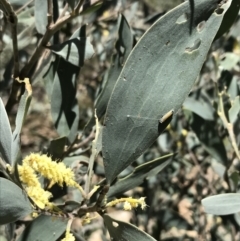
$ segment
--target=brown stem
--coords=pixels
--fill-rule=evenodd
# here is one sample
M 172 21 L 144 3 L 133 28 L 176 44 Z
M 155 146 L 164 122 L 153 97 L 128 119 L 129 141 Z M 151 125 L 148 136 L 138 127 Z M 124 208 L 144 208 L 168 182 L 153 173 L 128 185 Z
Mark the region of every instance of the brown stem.
M 232 145 L 236 155 L 240 161 L 240 152 L 239 152 L 236 140 L 235 135 L 233 131 L 233 124 L 228 122 L 227 118 L 225 114 L 224 108 L 223 99 L 224 92 L 220 92 L 222 93 L 219 93 L 219 107 L 218 114 L 222 121 L 224 125 L 228 132 L 230 139 Z

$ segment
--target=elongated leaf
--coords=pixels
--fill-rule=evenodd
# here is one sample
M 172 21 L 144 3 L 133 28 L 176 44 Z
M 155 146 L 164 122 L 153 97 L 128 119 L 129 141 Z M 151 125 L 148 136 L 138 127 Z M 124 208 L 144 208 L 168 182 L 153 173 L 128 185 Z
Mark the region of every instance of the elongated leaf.
M 108 105 L 105 120 L 105 126 L 103 130 L 103 155 L 107 181 L 111 183 L 117 175 L 135 160 L 147 148 L 155 141 L 159 134 L 159 119 L 174 108 L 174 112 L 179 109 L 194 83 L 201 69 L 212 42 L 218 30 L 223 18 L 224 14 L 231 3 L 230 1 L 220 7 L 223 10 L 217 10 L 219 1 L 215 0 L 200 0 L 195 3 L 194 17 L 191 35 L 189 35 L 189 20 L 185 17 L 190 15 L 189 2 L 185 2 L 169 12 L 157 21 L 144 35 L 139 41 L 129 56 L 121 73 L 118 79 Z M 201 25 L 205 21 L 204 26 Z
M 130 52 L 131 52 L 133 45 L 133 38 L 130 27 L 126 19 L 123 15 L 120 15 L 118 21 L 118 33 L 119 37 L 115 45 L 116 51 L 117 49 L 117 54 L 112 55 L 112 60 L 111 67 L 108 73 L 108 76 L 107 81 L 103 89 L 99 95 L 96 101 L 95 106 L 98 118 L 100 119 L 105 113 L 107 106 L 109 100 L 113 89 L 116 82 Z
M 110 240 L 115 241 L 131 241 L 154 241 L 155 239 L 151 237 L 151 236 L 137 228 L 137 227 L 129 223 L 124 222 L 113 219 L 108 215 L 104 215 L 104 220 L 108 230 L 112 239 Z
M 217 34 L 215 38 L 216 39 L 220 37 L 230 29 L 230 28 L 233 24 L 236 19 L 237 18 L 240 7 L 240 1 L 238 0 L 232 0 L 231 6 L 229 8 L 226 13 L 224 17 L 221 25 Z
M 58 65 L 57 59 L 55 62 L 55 67 L 57 64 L 57 73 L 55 76 L 52 88 L 51 103 L 51 112 L 55 127 L 61 136 L 67 136 L 70 142 L 74 140 L 77 132 L 78 126 L 79 114 L 79 110 L 76 99 L 76 79 L 79 72 L 79 68 L 73 65 L 61 58 Z M 54 64 L 52 67 L 54 68 Z
M 46 27 L 48 23 L 47 12 L 48 14 L 48 2 L 45 0 L 35 0 L 35 22 L 36 28 L 38 32 L 39 33 L 43 35 L 46 31 Z
M 209 197 L 205 198 L 202 200 L 202 204 L 206 212 L 210 214 L 221 215 L 226 215 L 233 214 L 239 212 L 240 212 L 240 193 L 229 193 L 227 194 L 222 194 L 216 195 Z
M 29 82 L 29 79 L 25 79 L 24 81 L 18 81 L 20 82 L 24 82 L 25 84 L 25 91 L 23 95 L 21 97 L 19 105 L 16 119 L 15 124 L 16 125 L 15 129 L 13 133 L 12 154 L 12 162 L 15 162 L 20 149 L 20 135 L 23 124 L 31 101 L 32 94 L 32 90 L 31 86 Z
M 170 163 L 173 156 L 173 154 L 169 154 L 169 155 L 164 156 L 148 162 L 141 165 L 136 168 L 135 169 L 132 173 L 127 176 L 123 178 L 118 180 L 115 184 L 111 186 L 107 194 L 108 199 L 110 199 L 115 196 L 121 194 L 138 186 L 143 182 L 145 178 L 153 176 L 160 172 Z
M 10 125 L 6 111 L 3 103 L 1 97 L 0 100 L 0 155 L 7 163 L 12 164 L 11 154 L 12 138 L 12 134 Z
M 68 219 L 64 218 L 60 218 L 42 215 L 41 215 L 28 225 L 26 228 L 17 240 L 18 241 L 55 241 L 63 234 L 66 229 Z
M 17 185 L 10 181 L 6 179 L 2 178 L 0 178 L 0 225 L 1 225 L 13 222 L 30 214 L 32 211 L 31 205 L 26 195 L 23 190 L 18 187 Z
M 89 40 L 89 38 L 81 37 L 82 38 L 78 37 L 77 38 L 73 38 L 68 40 L 61 44 L 55 45 L 49 47 L 54 53 L 62 57 L 67 61 L 74 65 L 79 67 L 83 65 L 84 60 L 88 59 L 92 57 L 94 53 L 94 50 L 92 45 Z

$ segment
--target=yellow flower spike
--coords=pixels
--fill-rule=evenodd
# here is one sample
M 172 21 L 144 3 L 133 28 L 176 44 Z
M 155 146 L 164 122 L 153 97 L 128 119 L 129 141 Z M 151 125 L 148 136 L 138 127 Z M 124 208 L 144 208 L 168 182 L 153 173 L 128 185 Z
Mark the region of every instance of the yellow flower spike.
M 106 204 L 106 207 L 111 207 L 117 205 L 119 203 L 124 203 L 124 209 L 127 210 L 131 210 L 130 207 L 133 208 L 137 208 L 139 205 L 143 209 L 147 206 L 145 202 L 145 197 L 141 197 L 140 199 L 135 199 L 131 197 L 127 198 L 123 198 L 117 199 Z
M 64 163 L 61 162 L 59 163 L 52 161 L 52 159 L 46 155 L 35 154 L 33 153 L 23 159 L 22 165 L 18 165 L 18 169 L 19 175 L 21 182 L 25 185 L 26 191 L 28 195 L 34 202 L 39 208 L 43 209 L 47 207 L 49 209 L 53 209 L 53 204 L 48 200 L 52 195 L 50 192 L 46 191 L 42 188 L 37 176 L 36 172 L 40 174 L 44 177 L 50 180 L 50 183 L 48 187 L 50 187 L 56 183 L 62 186 L 65 182 L 67 186 L 77 187 L 85 198 L 85 193 L 82 188 L 74 179 L 74 174 L 71 169 L 66 167 Z
M 123 205 L 124 210 L 128 211 L 133 209 L 132 208 L 132 207 L 130 203 L 126 201 L 125 203 L 124 201 L 124 207 Z
M 65 236 L 62 240 L 61 238 L 61 241 L 75 241 L 75 238 L 71 232 L 70 234 L 70 229 L 72 222 L 72 220 L 69 220 L 66 230 Z
M 83 196 L 85 196 L 85 194 L 82 188 L 74 179 L 74 175 L 73 171 L 69 168 L 67 168 L 63 162 L 58 163 L 54 161 L 49 157 L 46 155 L 42 155 L 33 153 L 23 159 L 23 165 L 25 165 L 31 167 L 34 171 L 38 172 L 44 177 L 50 180 L 49 188 L 56 183 L 60 185 L 62 187 L 65 182 L 67 186 L 70 186 L 75 187 L 79 189 Z

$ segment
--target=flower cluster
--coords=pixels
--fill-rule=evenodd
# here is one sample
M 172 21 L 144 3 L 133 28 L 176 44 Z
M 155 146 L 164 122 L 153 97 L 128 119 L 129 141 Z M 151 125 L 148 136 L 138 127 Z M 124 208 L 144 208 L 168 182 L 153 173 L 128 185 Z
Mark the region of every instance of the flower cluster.
M 49 200 L 52 195 L 50 192 L 46 191 L 42 188 L 37 176 L 37 173 L 46 178 L 50 180 L 49 188 L 56 183 L 63 187 L 63 183 L 66 183 L 66 185 L 78 188 L 82 193 L 83 191 L 79 184 L 75 182 L 74 178 L 74 174 L 71 169 L 66 167 L 62 162 L 59 163 L 52 161 L 52 159 L 46 155 L 42 155 L 33 153 L 23 159 L 22 165 L 18 165 L 18 170 L 21 182 L 26 186 L 26 191 L 29 196 L 35 203 L 39 208 L 43 209 L 47 207 L 51 209 L 53 207 Z
M 107 203 L 106 207 L 109 207 L 114 206 L 120 203 L 123 203 L 123 206 L 124 210 L 132 210 L 132 208 L 137 208 L 139 206 L 143 209 L 147 206 L 145 202 L 145 197 L 141 197 L 140 199 L 135 199 L 131 197 L 127 198 L 123 198 L 117 199 L 108 203 Z
M 66 232 L 65 237 L 60 241 L 75 241 L 75 238 L 71 232 L 70 234 L 70 229 L 67 229 Z

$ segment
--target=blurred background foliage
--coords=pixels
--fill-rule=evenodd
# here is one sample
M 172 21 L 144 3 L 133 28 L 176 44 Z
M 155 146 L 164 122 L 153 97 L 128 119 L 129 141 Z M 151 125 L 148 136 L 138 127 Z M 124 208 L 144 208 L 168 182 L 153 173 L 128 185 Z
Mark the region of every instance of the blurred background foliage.
M 178 153 L 170 165 L 159 174 L 144 180 L 143 184 L 139 187 L 127 192 L 127 195 L 138 197 L 146 196 L 147 210 L 138 209 L 130 212 L 115 209 L 112 216 L 123 221 L 130 221 L 151 235 L 158 240 L 210 240 L 229 241 L 240 240 L 240 214 L 224 216 L 214 216 L 205 214 L 200 201 L 208 195 L 239 191 L 239 179 L 240 161 L 232 146 L 232 141 L 229 137 L 229 132 L 218 114 L 221 103 L 227 119 L 232 123 L 237 145 L 239 146 L 240 138 L 239 112 L 240 108 L 239 92 L 240 74 L 240 20 L 239 15 L 229 32 L 215 41 L 194 87 L 183 105 L 182 110 L 177 113 L 166 130 L 148 150 L 121 175 L 124 176 L 132 171 L 134 167 L 169 153 Z M 140 38 L 151 24 L 183 0 L 138 0 L 113 0 L 104 2 L 102 6 L 96 11 L 76 18 L 65 26 L 58 32 L 56 43 L 61 43 L 66 40 L 81 26 L 87 24 L 86 33 L 94 47 L 95 53 L 93 57 L 85 61 L 77 81 L 77 99 L 79 111 L 79 130 L 80 133 L 93 115 L 94 103 L 97 94 L 103 83 L 105 73 L 111 64 L 111 56 L 117 51 L 114 47 L 117 37 L 116 27 L 119 13 L 123 13 L 131 27 L 135 43 Z M 21 140 L 22 156 L 32 152 L 44 152 L 54 143 L 50 141 L 60 137 L 54 127 L 47 91 L 42 76 L 35 71 L 34 75 L 32 103 L 22 130 Z M 35 49 L 41 36 L 36 30 L 33 1 L 11 0 L 18 17 L 18 31 L 20 66 L 24 66 Z M 10 28 L 1 13 L 0 18 L 0 96 L 6 104 L 12 84 L 11 74 L 13 61 Z M 101 219 L 96 218 L 91 223 L 79 228 L 80 222 L 74 221 L 75 233 L 78 241 L 84 239 L 92 241 L 106 240 L 105 236 L 106 230 Z M 78 177 L 83 179 L 86 169 L 83 162 L 89 155 L 91 141 L 81 145 L 77 152 L 83 160 L 78 168 Z M 103 175 L 103 163 L 100 155 L 94 167 L 95 172 L 94 181 L 99 181 Z M 11 112 L 9 116 L 12 126 L 17 112 L 17 106 Z M 63 9 L 64 1 L 58 1 L 60 13 Z M 74 192 L 68 192 L 72 199 L 76 199 Z M 65 163 L 74 161 L 66 158 Z

